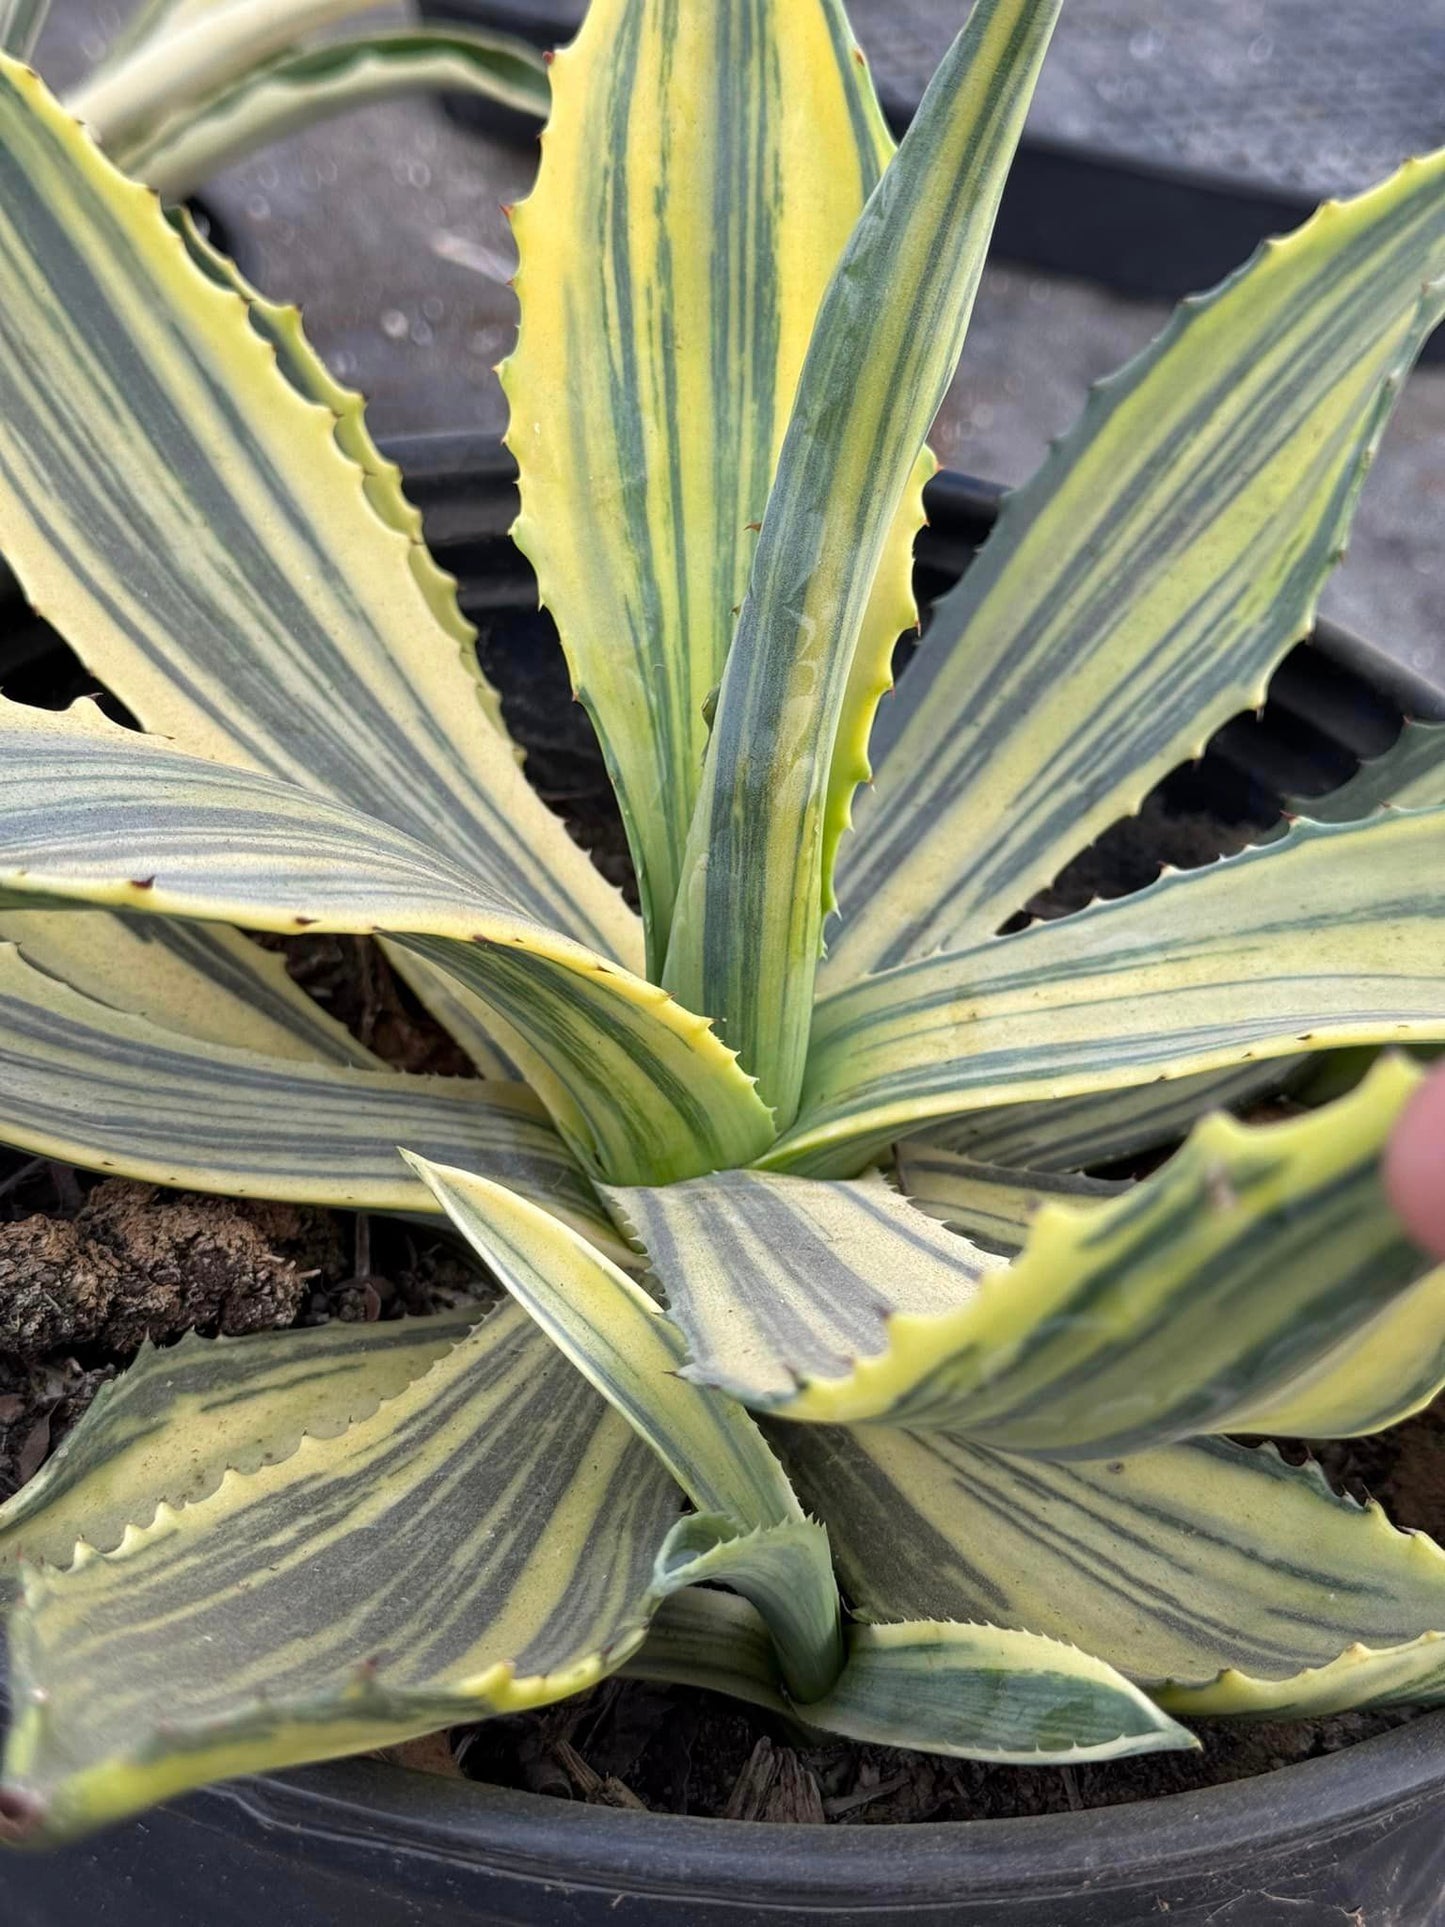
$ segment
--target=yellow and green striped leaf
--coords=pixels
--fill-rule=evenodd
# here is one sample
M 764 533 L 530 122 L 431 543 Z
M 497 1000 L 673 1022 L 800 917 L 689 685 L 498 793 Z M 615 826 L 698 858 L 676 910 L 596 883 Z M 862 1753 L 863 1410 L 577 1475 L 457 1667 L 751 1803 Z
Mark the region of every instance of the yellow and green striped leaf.
M 1080 1764 L 1148 1752 L 1193 1749 L 1199 1743 L 1113 1667 L 1065 1642 L 998 1626 L 922 1620 L 851 1627 L 847 1662 L 832 1693 L 805 1712 L 810 1722 L 859 1741 L 916 1748 L 948 1756 L 1030 1766 Z
M 1250 1449 L 1219 1439 L 1193 1441 L 1108 1462 L 1055 1463 L 995 1453 L 948 1434 L 872 1428 L 778 1428 L 779 1443 L 803 1495 L 826 1512 L 844 1585 L 867 1618 L 982 1617 L 1074 1642 L 1117 1667 L 1178 1715 L 1252 1712 L 1307 1716 L 1352 1706 L 1445 1697 L 1445 1555 L 1425 1534 L 1396 1532 L 1379 1508 L 1335 1495 L 1316 1466 L 1291 1467 L 1271 1448 Z
M 0 493 L 0 547 L 31 599 L 143 723 L 187 749 L 272 774 L 360 807 L 484 872 L 542 919 L 626 962 L 641 961 L 637 923 L 529 787 L 487 714 L 474 654 L 442 600 L 418 539 L 378 505 L 376 481 L 353 455 L 356 427 L 291 381 L 243 300 L 199 267 L 151 194 L 120 176 L 26 70 L 0 62 Z
M 810 1382 L 793 1398 L 773 1403 L 786 1417 L 831 1423 L 870 1420 L 953 1432 L 999 1449 L 1058 1458 L 1105 1458 L 1200 1433 L 1257 1430 L 1255 1410 L 1280 1403 L 1302 1377 L 1399 1301 L 1430 1267 L 1387 1201 L 1379 1166 L 1390 1132 L 1422 1074 L 1408 1059 L 1382 1058 L 1358 1089 L 1334 1104 L 1287 1122 L 1249 1127 L 1221 1114 L 1203 1121 L 1169 1163 L 1112 1201 L 1044 1205 L 1019 1257 L 1006 1271 L 984 1274 L 971 1298 L 949 1312 L 894 1314 L 883 1346 L 846 1373 Z
M 799 1123 L 764 1159 L 772 1167 L 828 1173 L 857 1170 L 871 1148 L 929 1119 L 1028 1098 L 1064 1097 L 1340 1045 L 1445 1038 L 1445 809 L 1383 815 L 1358 825 L 1299 825 L 1287 838 L 1204 869 L 1171 874 L 1133 897 L 1102 903 L 1064 919 L 888 971 L 819 1001 Z
M 524 41 L 471 29 L 452 27 L 385 30 L 290 52 L 258 67 L 218 93 L 160 121 L 118 152 L 112 144 L 111 157 L 170 201 L 185 196 L 223 167 L 314 122 L 402 94 L 425 90 L 478 94 L 517 111 L 545 118 L 550 101 L 543 58 Z
M 1008 1104 L 966 1112 L 899 1143 L 899 1159 L 943 1149 L 981 1163 L 1066 1174 L 1178 1142 L 1201 1116 L 1215 1109 L 1236 1109 L 1276 1093 L 1308 1060 L 1302 1058 L 1244 1062 L 1222 1070 L 1048 1100 Z
M 1056 1200 L 1081 1208 L 1120 1194 L 1128 1184 L 1070 1173 L 1023 1170 L 976 1162 L 951 1151 L 913 1141 L 899 1145 L 896 1170 L 899 1183 L 910 1204 L 992 1251 L 1014 1254 L 1026 1243 L 1034 1218 L 1045 1203 Z
M 590 1168 L 614 1181 L 666 1178 L 745 1161 L 769 1143 L 772 1124 L 750 1081 L 700 1018 L 678 1008 L 663 991 L 533 920 L 528 910 L 500 895 L 488 878 L 460 867 L 388 825 L 274 779 L 178 754 L 156 740 L 108 724 L 85 706 L 61 715 L 0 703 L 0 891 L 277 930 L 388 932 L 452 975 L 525 1033 L 529 1047 L 526 1069 L 569 1141 Z
M 288 382 L 303 396 L 331 411 L 338 446 L 363 471 L 366 500 L 387 525 L 406 538 L 411 571 L 436 620 L 457 643 L 468 663 L 476 667 L 477 689 L 487 716 L 502 734 L 506 734 L 500 701 L 475 663 L 476 630 L 459 608 L 455 579 L 437 566 L 425 543 L 421 515 L 405 496 L 399 467 L 380 454 L 367 429 L 361 396 L 338 383 L 307 342 L 298 308 L 263 300 L 231 262 L 201 235 L 184 207 L 171 216 L 198 268 L 219 286 L 235 292 L 245 304 L 252 328 L 272 350 Z M 507 1078 L 519 1076 L 516 1057 L 503 1039 L 506 1026 L 471 993 L 411 952 L 382 942 L 391 964 L 466 1052 L 480 1075 Z
M 246 1474 L 228 1473 L 211 1495 L 179 1508 L 163 1505 L 108 1554 L 80 1545 L 69 1568 L 28 1568 L 9 1632 L 13 1716 L 0 1807 L 12 1835 L 62 1840 L 208 1780 L 358 1751 L 464 1720 L 545 1703 L 583 1689 L 616 1668 L 639 1645 L 656 1596 L 654 1563 L 676 1520 L 679 1494 L 660 1462 L 515 1305 L 504 1305 L 412 1382 L 336 1437 L 304 1437 L 289 1457 Z
M 1445 152 L 1407 166 L 1358 200 L 1325 206 L 1296 236 L 1273 242 L 1216 294 L 1187 304 L 1157 342 L 1095 393 L 1080 423 L 1005 506 L 996 533 L 936 617 L 880 730 L 878 788 L 862 809 L 840 882 L 842 917 L 825 975 L 831 987 L 932 951 L 976 943 L 992 934 L 1106 825 L 1135 810 L 1159 776 L 1194 755 L 1228 716 L 1261 703 L 1272 666 L 1310 628 L 1319 588 L 1342 551 L 1357 494 L 1407 368 L 1445 309 Z
M 1353 779 L 1325 797 L 1300 802 L 1297 806 L 1301 813 L 1317 821 L 1338 822 L 1360 820 L 1387 805 L 1397 808 L 1416 809 L 1445 804 L 1445 721 L 1408 720 L 1395 744 L 1380 756 L 1364 763 Z
M 828 1690 L 842 1665 L 840 1608 L 824 1531 L 807 1521 L 777 1461 L 746 1411 L 730 1398 L 684 1379 L 687 1353 L 680 1333 L 648 1295 L 600 1252 L 529 1201 L 479 1176 L 416 1159 L 408 1159 L 487 1265 L 585 1377 L 650 1445 L 700 1510 L 682 1525 L 662 1570 L 674 1585 L 718 1578 L 751 1599 L 768 1620 L 791 1694 L 805 1704 Z
M 795 397 L 724 673 L 684 856 L 663 981 L 682 1001 L 711 1015 L 785 1125 L 794 1113 L 802 1077 L 825 901 L 825 824 L 844 697 L 879 561 L 919 452 L 958 359 L 1005 178 L 1060 0 L 979 0 L 849 238 L 819 310 Z
M 210 1496 L 228 1471 L 247 1474 L 291 1456 L 303 1437 L 331 1438 L 365 1418 L 445 1356 L 486 1314 L 480 1303 L 447 1313 L 374 1324 L 334 1322 L 322 1328 L 207 1340 L 188 1333 L 176 1346 L 161 1351 L 147 1344 L 123 1375 L 103 1386 L 85 1416 L 35 1477 L 0 1509 L 0 1575 L 23 1563 L 65 1566 L 81 1538 L 101 1553 L 115 1550 L 129 1527 L 148 1527 L 161 1503 L 177 1508 Z
M 1273 1437 L 1344 1438 L 1385 1430 L 1429 1405 L 1445 1385 L 1445 1268 L 1437 1267 L 1368 1324 L 1339 1344 L 1274 1399 L 1251 1405 L 1238 1421 L 1238 1429 Z
M 7 1143 L 118 1175 L 217 1193 L 374 1210 L 433 1211 L 432 1194 L 407 1171 L 396 1146 L 411 1143 L 504 1178 L 624 1259 L 629 1255 L 534 1093 L 521 1084 L 374 1071 L 274 1057 L 186 1036 L 90 999 L 31 966 L 10 946 L 0 946 L 0 1136 Z
M 517 348 L 502 370 L 523 501 L 514 536 L 536 566 L 542 598 L 555 614 L 578 694 L 593 716 L 622 806 L 641 886 L 654 974 L 664 956 L 687 832 L 708 743 L 707 700 L 718 688 L 817 306 L 854 223 L 893 149 L 837 0 L 755 0 L 703 8 L 683 0 L 594 0 L 576 42 L 553 58 L 553 106 L 534 192 L 514 213 L 521 326 Z M 897 635 L 914 621 L 910 555 L 931 457 L 921 464 L 888 532 L 858 652 L 881 682 Z M 864 739 L 878 689 L 856 696 Z
M 762 1406 L 786 1403 L 808 1380 L 837 1378 L 857 1361 L 887 1350 L 889 1320 L 900 1312 L 936 1319 L 974 1300 L 981 1277 L 999 1261 L 932 1222 L 899 1197 L 881 1178 L 845 1183 L 806 1180 L 735 1170 L 665 1187 L 607 1190 L 615 1220 L 639 1247 L 687 1344 L 682 1374 Z
M 962 1757 L 1028 1765 L 1073 1764 L 1148 1751 L 1191 1748 L 1197 1742 L 1120 1674 L 1064 1642 L 988 1625 L 925 1621 L 849 1626 L 846 1664 L 831 1692 L 813 1707 L 792 1706 L 782 1692 L 766 1627 L 748 1603 L 718 1591 L 684 1591 L 663 1604 L 640 1651 L 622 1670 L 631 1676 L 730 1694 L 795 1722 L 854 1739 Z
M 67 98 L 66 106 L 106 149 L 123 152 L 160 119 L 173 114 L 184 105 L 209 98 L 253 68 L 353 16 L 368 11 L 375 0 L 160 0 L 142 0 L 140 11 L 113 52 Z
M 283 959 L 224 926 L 203 927 L 164 920 L 126 917 L 105 912 L 0 910 L 0 943 L 15 943 L 29 964 L 89 998 L 188 1037 L 281 1058 L 381 1069 L 380 1061 L 289 977 Z

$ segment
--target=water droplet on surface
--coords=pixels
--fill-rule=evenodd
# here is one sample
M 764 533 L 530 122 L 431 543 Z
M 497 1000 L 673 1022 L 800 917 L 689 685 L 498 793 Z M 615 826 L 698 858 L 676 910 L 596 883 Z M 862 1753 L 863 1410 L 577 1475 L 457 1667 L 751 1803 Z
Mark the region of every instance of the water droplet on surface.
M 255 171 L 255 178 L 258 187 L 266 191 L 273 191 L 278 187 L 280 180 L 279 170 L 274 163 L 267 161 L 258 165 Z
M 246 212 L 249 217 L 257 221 L 264 221 L 269 219 L 271 211 L 269 201 L 262 195 L 256 194 L 249 197 L 246 203 Z
M 412 324 L 410 330 L 410 338 L 415 345 L 422 346 L 430 346 L 434 339 L 434 332 L 430 325 L 425 319 L 418 317 Z
M 389 339 L 398 340 L 405 338 L 409 331 L 409 324 L 406 316 L 402 311 L 395 309 L 387 309 L 380 315 L 380 328 Z
M 444 301 L 439 296 L 429 296 L 422 302 L 422 313 L 429 322 L 436 323 L 442 319 L 445 311 Z

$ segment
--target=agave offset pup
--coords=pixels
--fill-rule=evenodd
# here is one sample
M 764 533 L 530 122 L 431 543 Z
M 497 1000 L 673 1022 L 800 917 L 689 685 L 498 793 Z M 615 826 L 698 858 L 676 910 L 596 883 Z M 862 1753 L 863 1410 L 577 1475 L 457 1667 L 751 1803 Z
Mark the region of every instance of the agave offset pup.
M 339 36 L 334 29 L 373 8 L 369 0 L 143 0 L 111 51 L 66 102 L 119 165 L 145 179 L 168 199 L 182 199 L 219 169 L 313 121 L 404 92 L 433 88 L 479 93 L 513 110 L 546 116 L 549 98 L 545 64 L 528 45 L 512 37 L 462 28 L 372 28 Z M 49 11 L 49 0 L 0 0 L 0 53 L 30 60 Z
M 522 334 L 505 376 L 524 505 L 516 536 L 535 564 L 623 804 L 644 910 L 634 918 L 526 785 L 456 604 L 389 469 L 299 330 L 115 169 L 19 65 L 0 66 L 0 547 L 33 600 L 140 722 L 0 708 L 0 1129 L 11 1144 L 215 1192 L 449 1215 L 507 1291 L 493 1312 L 147 1350 L 0 1517 L 15 1707 L 0 1803 L 13 1836 L 60 1839 L 213 1777 L 324 1757 L 571 1694 L 620 1667 L 729 1690 L 821 1729 L 995 1761 L 1071 1762 L 1192 1744 L 1188 1715 L 1307 1712 L 1445 1697 L 1445 1553 L 1241 1435 L 1350 1435 L 1389 1426 L 1445 1380 L 1445 1280 L 1408 1241 L 1381 1194 L 1378 1154 L 1419 1073 L 1387 1044 L 1445 1041 L 1445 737 L 1417 727 L 1313 821 L 1256 850 L 1055 922 L 997 933 L 1073 854 L 1260 691 L 1310 617 L 1402 375 L 1445 304 L 1445 156 L 1419 162 L 1263 252 L 1102 389 L 1004 516 L 874 727 L 908 593 L 930 423 L 957 361 L 998 198 L 1059 0 L 980 0 L 895 154 L 836 0 L 595 0 L 578 41 L 557 57 L 538 188 L 516 215 Z M 389 1072 L 311 1005 L 239 930 L 371 932 L 477 1062 L 474 1081 Z M 1375 1062 L 1344 1096 L 1265 1127 L 1226 1114 L 1344 1046 Z M 1091 1168 L 1184 1139 L 1152 1176 L 1121 1186 Z

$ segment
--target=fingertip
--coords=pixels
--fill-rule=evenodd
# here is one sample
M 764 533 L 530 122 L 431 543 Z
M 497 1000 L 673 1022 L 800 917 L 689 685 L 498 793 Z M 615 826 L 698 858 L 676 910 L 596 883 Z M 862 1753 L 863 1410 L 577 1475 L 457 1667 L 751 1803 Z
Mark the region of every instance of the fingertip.
M 1408 1102 L 1396 1126 L 1384 1155 L 1383 1172 L 1387 1196 L 1416 1242 L 1435 1255 L 1445 1258 L 1445 1064 L 1435 1069 Z

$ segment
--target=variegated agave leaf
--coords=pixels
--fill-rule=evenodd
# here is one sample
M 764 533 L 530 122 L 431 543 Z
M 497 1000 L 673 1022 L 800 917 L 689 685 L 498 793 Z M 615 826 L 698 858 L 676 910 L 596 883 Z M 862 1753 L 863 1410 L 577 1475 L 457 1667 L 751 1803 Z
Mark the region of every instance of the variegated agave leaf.
M 1060 0 L 981 0 L 936 75 L 904 141 L 874 190 L 838 262 L 813 330 L 726 665 L 684 856 L 663 980 L 681 999 L 709 1009 L 785 1126 L 795 1113 L 803 1075 L 824 912 L 833 892 L 824 872 L 831 773 L 865 613 L 898 506 L 927 431 L 958 361 L 1004 182 Z M 851 725 L 866 729 L 867 709 Z
M 1316 1468 L 1290 1466 L 1272 1447 L 1253 1450 L 1219 1439 L 1191 1441 L 1115 1460 L 1066 1463 L 1012 1457 L 945 1434 L 902 1430 L 778 1427 L 776 1441 L 806 1500 L 825 1507 L 844 1583 L 868 1618 L 986 1613 L 1003 1624 L 1061 1633 L 1115 1664 L 1171 1710 L 1185 1715 L 1248 1712 L 1307 1717 L 1351 1706 L 1445 1699 L 1445 1555 L 1425 1534 L 1395 1532 L 1378 1507 L 1336 1496 Z
M 401 94 L 433 90 L 478 94 L 512 110 L 545 119 L 550 101 L 544 61 L 525 43 L 507 36 L 454 27 L 380 31 L 290 50 L 254 64 L 209 95 L 176 110 L 163 100 L 151 124 L 112 154 L 126 170 L 146 180 L 166 200 L 179 200 L 221 169 L 307 125 Z
M 555 614 L 578 694 L 593 716 L 624 813 L 639 877 L 654 972 L 664 957 L 716 696 L 816 313 L 839 253 L 893 148 L 837 0 L 756 0 L 706 8 L 665 0 L 596 0 L 576 41 L 551 64 L 555 104 L 534 192 L 513 213 L 523 327 L 501 377 L 512 407 L 508 441 L 519 462 L 522 510 L 513 535 L 537 568 L 542 598 Z M 873 688 L 855 692 L 852 784 L 871 709 L 898 634 L 914 621 L 910 555 L 931 458 L 921 458 L 889 528 L 857 650 Z
M 113 167 L 14 60 L 0 59 L 0 541 L 21 582 L 149 731 L 0 706 L 0 1133 L 44 1152 L 210 1189 L 446 1214 L 509 1294 L 491 1313 L 145 1352 L 0 1519 L 16 1698 L 0 1822 L 61 1839 L 213 1777 L 321 1757 L 559 1697 L 622 1667 L 730 1691 L 826 1731 L 992 1761 L 1067 1762 L 1194 1744 L 1173 1713 L 1309 1711 L 1441 1696 L 1445 1555 L 1233 1432 L 1364 1433 L 1418 1408 L 1445 1380 L 1443 1280 L 1388 1208 L 1379 1155 L 1419 1073 L 1383 1045 L 1445 1042 L 1445 811 L 1439 725 L 1424 723 L 1272 845 L 1050 925 L 993 933 L 1078 847 L 1245 702 L 1308 620 L 1403 372 L 1445 304 L 1445 157 L 1426 160 L 1270 248 L 1111 384 L 1006 513 L 879 730 L 882 784 L 840 847 L 906 593 L 930 416 L 957 359 L 998 198 L 1059 0 L 979 0 L 896 157 L 835 0 L 599 0 L 557 67 L 540 187 L 518 218 L 524 327 L 507 377 L 529 548 L 622 797 L 645 913 L 634 919 L 525 783 L 454 594 L 362 416 L 281 309 Z M 309 41 L 347 0 L 156 0 L 83 106 L 103 138 L 171 181 L 302 113 L 459 72 L 542 104 L 536 67 L 461 34 Z M 446 1081 L 387 1072 L 307 1002 L 239 930 L 375 934 L 488 1076 Z M 1282 1122 L 1240 1124 L 1217 1110 L 1288 1089 Z M 842 927 L 814 987 L 838 849 Z M 1099 1169 L 1184 1141 L 1146 1177 Z

